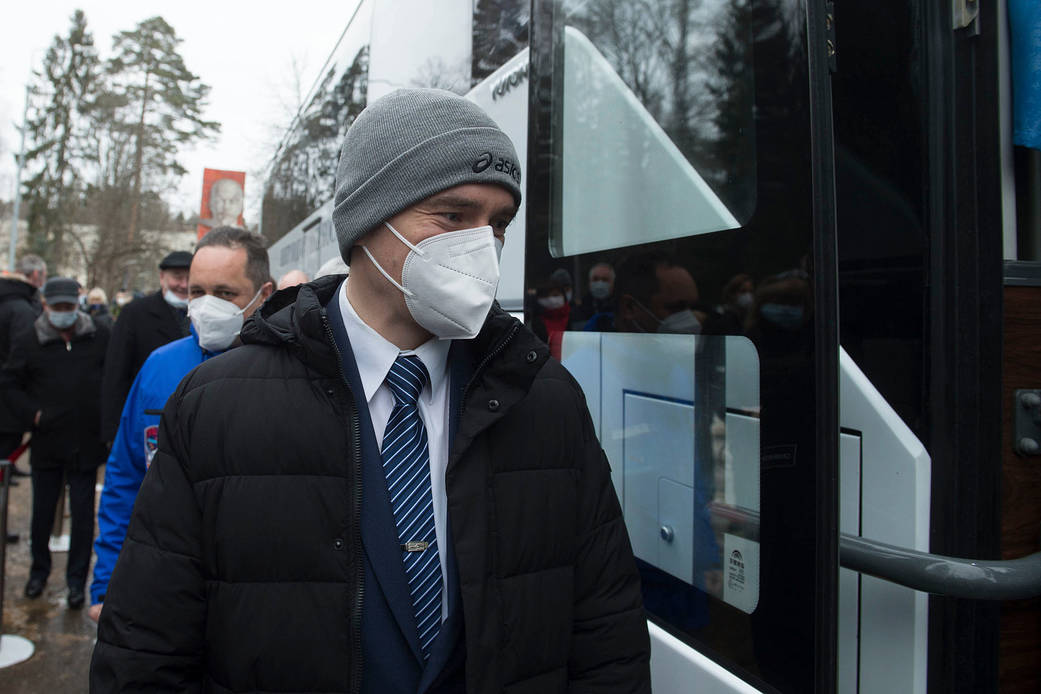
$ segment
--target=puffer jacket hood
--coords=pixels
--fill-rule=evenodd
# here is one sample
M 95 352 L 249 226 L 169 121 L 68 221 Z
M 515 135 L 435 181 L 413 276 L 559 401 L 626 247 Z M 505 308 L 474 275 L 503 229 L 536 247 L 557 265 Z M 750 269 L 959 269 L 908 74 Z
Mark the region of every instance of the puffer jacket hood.
M 240 334 L 243 344 L 263 344 L 287 347 L 296 352 L 303 361 L 326 375 L 337 376 L 339 367 L 338 358 L 325 322 L 324 308 L 334 297 L 345 276 L 332 275 L 276 292 L 248 319 Z M 466 345 L 475 366 L 498 349 L 504 342 L 509 341 L 509 350 L 524 350 L 525 357 L 531 351 L 537 355 L 528 361 L 543 363 L 549 354 L 548 348 L 527 331 L 517 319 L 505 311 L 495 301 L 480 332 L 473 340 L 460 342 Z M 506 374 L 508 379 L 514 379 L 523 372 L 522 381 L 509 384 L 524 391 L 531 382 L 531 370 Z
M 287 347 L 305 362 L 326 375 L 336 375 L 338 371 L 338 358 L 332 340 L 328 339 L 323 308 L 334 296 L 343 276 L 327 276 L 310 283 L 295 286 L 276 292 L 247 320 L 240 333 L 242 344 L 256 344 Z

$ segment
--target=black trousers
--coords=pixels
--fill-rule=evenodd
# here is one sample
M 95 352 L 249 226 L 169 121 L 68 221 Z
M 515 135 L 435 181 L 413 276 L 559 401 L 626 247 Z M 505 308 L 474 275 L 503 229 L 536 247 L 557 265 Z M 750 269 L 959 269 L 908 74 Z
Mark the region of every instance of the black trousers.
M 29 578 L 47 579 L 51 569 L 51 558 L 48 542 L 53 527 L 57 505 L 64 479 L 68 482 L 71 517 L 70 542 L 66 573 L 66 582 L 69 587 L 85 588 L 94 532 L 94 514 L 96 470 L 76 471 L 61 469 L 42 469 L 32 466 L 31 473 L 33 496 L 31 528 L 31 549 L 32 561 Z

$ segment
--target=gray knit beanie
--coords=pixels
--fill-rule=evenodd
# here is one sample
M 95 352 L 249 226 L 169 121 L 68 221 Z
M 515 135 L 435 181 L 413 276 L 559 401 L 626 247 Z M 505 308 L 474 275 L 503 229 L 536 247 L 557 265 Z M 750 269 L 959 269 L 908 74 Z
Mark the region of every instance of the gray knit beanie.
M 336 174 L 333 218 L 342 257 L 349 262 L 351 248 L 360 237 L 402 210 L 448 188 L 467 183 L 491 183 L 500 185 L 509 190 L 518 206 L 522 195 L 520 166 L 512 141 L 477 104 L 447 91 L 435 89 L 402 89 L 393 92 L 368 105 L 350 127 L 342 145 Z

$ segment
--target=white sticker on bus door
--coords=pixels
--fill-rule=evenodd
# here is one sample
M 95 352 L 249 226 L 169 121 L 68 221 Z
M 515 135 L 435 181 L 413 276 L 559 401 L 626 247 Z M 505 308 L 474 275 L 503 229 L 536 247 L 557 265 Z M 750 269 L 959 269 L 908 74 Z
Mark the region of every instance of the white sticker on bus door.
M 757 606 L 759 594 L 759 543 L 730 534 L 724 534 L 724 556 L 723 597 L 725 602 L 750 615 Z

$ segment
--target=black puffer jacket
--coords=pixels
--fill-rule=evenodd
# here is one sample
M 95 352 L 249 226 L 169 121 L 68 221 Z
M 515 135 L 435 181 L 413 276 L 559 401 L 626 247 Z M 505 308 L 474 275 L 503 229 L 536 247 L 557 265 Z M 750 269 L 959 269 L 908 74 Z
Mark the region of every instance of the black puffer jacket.
M 37 289 L 22 275 L 9 275 L 0 278 L 0 368 L 6 362 L 9 356 L 12 343 L 16 335 L 28 331 L 42 310 L 37 294 Z M 0 398 L 0 433 L 17 433 L 25 430 L 17 415 L 9 410 L 3 398 Z
M 104 462 L 106 450 L 100 439 L 99 418 L 101 378 L 109 335 L 107 328 L 97 324 L 86 314 L 79 311 L 71 339 L 68 343 L 51 324 L 45 313 L 36 319 L 30 330 L 21 332 L 12 344 L 11 353 L 0 375 L 0 396 L 21 427 L 32 432 L 31 465 L 35 468 L 56 468 L 64 466 L 75 470 L 91 470 Z M 40 422 L 34 426 L 33 420 L 37 411 L 41 412 Z
M 322 305 L 331 299 L 339 279 L 329 278 L 295 289 L 278 293 L 243 329 L 244 346 L 205 363 L 186 377 L 168 402 L 161 424 L 159 450 L 140 490 L 126 540 L 106 597 L 91 672 L 92 691 L 349 692 L 358 673 L 355 596 L 362 585 L 358 509 L 352 493 L 360 478 L 353 398 L 340 375 L 338 358 Z M 579 386 L 537 340 L 512 317 L 496 309 L 472 343 L 475 374 L 468 388 L 446 475 L 449 514 L 459 572 L 466 634 L 467 692 L 649 692 L 647 629 L 633 557 L 606 461 L 596 440 Z

